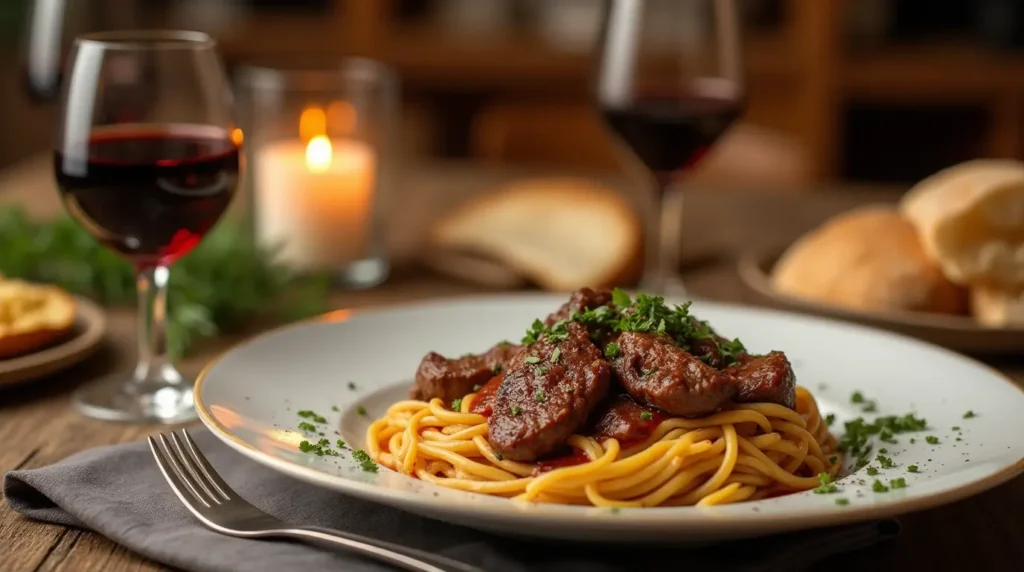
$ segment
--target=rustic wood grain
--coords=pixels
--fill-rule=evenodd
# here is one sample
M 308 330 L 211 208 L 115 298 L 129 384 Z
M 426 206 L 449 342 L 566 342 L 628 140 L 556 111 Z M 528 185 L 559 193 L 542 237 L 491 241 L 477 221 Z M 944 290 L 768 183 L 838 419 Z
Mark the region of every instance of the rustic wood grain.
M 893 192 L 868 189 L 845 189 L 837 192 L 813 193 L 802 196 L 766 196 L 760 193 L 694 193 L 685 206 L 686 239 L 683 252 L 709 261 L 686 272 L 685 279 L 695 295 L 730 301 L 748 301 L 734 269 L 736 255 L 752 245 L 768 250 L 786 244 L 831 215 L 862 203 L 894 200 Z M 138 439 L 163 427 L 114 424 L 82 418 L 71 409 L 68 395 L 76 386 L 110 372 L 129 369 L 133 361 L 135 327 L 134 316 L 128 309 L 110 310 L 110 336 L 100 352 L 73 370 L 0 393 L 0 471 L 45 466 L 83 449 Z M 994 490 L 952 505 L 904 517 L 904 534 L 893 543 L 833 559 L 828 568 L 838 570 L 896 569 L 945 570 L 952 563 L 969 563 L 972 570 L 1015 570 L 1024 557 L 1024 479 L 1017 479 Z M 372 307 L 485 292 L 484 288 L 429 274 L 415 267 L 415 253 L 430 218 L 468 196 L 521 173 L 444 164 L 416 171 L 394 217 L 395 221 L 389 241 L 401 264 L 389 283 L 368 291 L 335 293 L 330 307 Z M 160 566 L 126 550 L 97 534 L 24 520 L 5 505 L 0 506 L 0 571 L 99 571 L 162 570 Z M 16 199 L 36 214 L 54 213 L 58 206 L 45 160 L 0 174 L 0 203 Z M 235 342 L 240 338 L 213 341 L 181 365 L 184 372 L 196 372 L 206 361 Z M 993 364 L 1019 381 L 1024 380 L 1024 361 L 1004 360 Z

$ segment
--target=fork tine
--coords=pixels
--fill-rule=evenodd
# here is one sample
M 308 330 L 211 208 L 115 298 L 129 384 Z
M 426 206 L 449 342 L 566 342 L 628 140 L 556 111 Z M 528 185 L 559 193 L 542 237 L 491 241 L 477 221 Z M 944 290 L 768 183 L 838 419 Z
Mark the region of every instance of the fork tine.
M 177 457 L 172 446 L 168 441 L 166 434 L 159 434 L 158 439 L 162 450 L 165 454 L 167 460 L 177 476 L 186 486 L 193 496 L 199 500 L 208 507 L 215 503 L 210 498 L 206 496 L 187 469 L 183 468 L 182 463 Z
M 185 443 L 185 447 L 197 465 L 199 469 L 206 478 L 220 494 L 224 500 L 231 500 L 232 497 L 238 497 L 238 495 L 219 475 L 199 449 L 186 429 L 181 429 L 181 434 Z
M 211 506 L 206 501 L 197 495 L 191 488 L 181 477 L 179 471 L 174 465 L 170 455 L 163 448 L 159 443 L 157 438 L 150 436 L 147 439 L 157 464 L 165 478 L 179 498 L 183 502 L 187 505 L 192 505 L 195 500 L 207 507 Z
M 176 433 L 170 432 L 170 440 L 173 445 L 178 462 L 187 470 L 193 481 L 205 494 L 207 499 L 212 500 L 216 505 L 224 501 L 214 492 L 214 488 L 202 474 L 204 472 L 200 466 L 198 466 L 193 455 L 185 452 L 185 448 L 182 444 Z

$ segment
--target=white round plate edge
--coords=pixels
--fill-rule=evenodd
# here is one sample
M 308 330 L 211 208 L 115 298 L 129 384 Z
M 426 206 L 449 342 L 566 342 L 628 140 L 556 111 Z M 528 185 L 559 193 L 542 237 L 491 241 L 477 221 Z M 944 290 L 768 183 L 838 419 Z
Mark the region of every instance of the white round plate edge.
M 471 523 L 493 530 L 518 531 L 530 530 L 531 535 L 577 539 L 623 539 L 623 530 L 630 529 L 629 540 L 664 540 L 669 538 L 694 540 L 735 538 L 888 517 L 942 505 L 974 495 L 997 486 L 1024 472 L 1024 458 L 997 468 L 955 487 L 929 494 L 859 506 L 803 508 L 792 512 L 767 514 L 755 512 L 724 514 L 695 507 L 628 509 L 617 512 L 594 508 L 539 504 L 526 504 L 526 510 L 495 511 L 491 506 L 472 506 L 443 502 L 428 494 L 384 488 L 377 485 L 350 480 L 309 467 L 300 466 L 259 450 L 232 434 L 215 420 L 202 401 L 202 381 L 205 375 L 224 355 L 256 339 L 274 335 L 297 325 L 293 324 L 260 335 L 243 342 L 210 362 L 196 381 L 196 407 L 202 421 L 219 439 L 249 458 L 297 479 L 364 499 L 438 519 L 462 524 Z M 1012 384 L 1005 376 L 985 364 L 932 344 L 883 330 L 833 319 L 729 303 L 695 301 L 699 313 L 702 308 L 739 311 L 817 324 L 834 325 L 919 346 L 982 368 Z M 564 297 L 545 294 L 516 293 L 512 294 L 467 296 L 426 301 L 379 309 L 341 310 L 355 316 L 384 314 L 442 305 L 512 302 L 562 303 Z M 325 320 L 323 316 L 304 323 L 315 323 Z M 666 525 L 674 528 L 666 535 Z

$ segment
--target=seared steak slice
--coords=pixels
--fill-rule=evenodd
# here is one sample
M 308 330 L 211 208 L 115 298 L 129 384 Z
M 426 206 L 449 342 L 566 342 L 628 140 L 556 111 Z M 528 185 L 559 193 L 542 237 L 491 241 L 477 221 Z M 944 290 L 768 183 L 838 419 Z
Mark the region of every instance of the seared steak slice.
M 725 373 L 731 375 L 738 388 L 736 402 L 760 402 L 775 403 L 793 409 L 797 406 L 795 393 L 796 381 L 791 364 L 782 352 L 774 351 L 764 356 L 745 356 L 739 365 L 726 369 Z
M 569 319 L 574 312 L 581 312 L 612 304 L 612 294 L 610 290 L 604 289 L 596 290 L 585 287 L 571 294 L 569 301 L 565 303 L 555 312 L 549 315 L 544 321 L 545 326 L 551 326 L 562 320 Z
M 614 371 L 620 383 L 632 397 L 643 403 L 679 416 L 699 416 L 713 413 L 729 403 L 738 390 L 729 375 L 710 366 L 697 357 L 676 346 L 672 341 L 663 335 L 637 332 L 624 332 L 617 340 L 621 353 L 613 362 Z
M 590 412 L 607 394 L 611 376 L 611 369 L 582 326 L 574 323 L 568 325 L 569 336 L 561 342 L 552 342 L 543 337 L 512 358 L 505 371 L 504 378 L 494 398 L 488 433 L 489 441 L 493 448 L 507 459 L 519 461 L 531 461 L 556 449 L 584 424 Z
M 469 355 L 458 358 L 446 358 L 435 352 L 428 353 L 421 362 L 416 373 L 415 382 L 421 394 L 421 399 L 428 400 L 438 397 L 447 404 L 472 392 L 475 386 L 487 383 L 493 376 L 501 371 L 513 356 L 521 350 L 522 346 L 505 343 L 497 345 L 481 355 Z
M 608 398 L 597 407 L 591 416 L 590 429 L 587 434 L 591 435 L 599 441 L 614 437 L 624 447 L 644 440 L 649 437 L 651 433 L 664 418 L 664 414 L 651 407 L 640 405 L 627 394 L 621 393 Z

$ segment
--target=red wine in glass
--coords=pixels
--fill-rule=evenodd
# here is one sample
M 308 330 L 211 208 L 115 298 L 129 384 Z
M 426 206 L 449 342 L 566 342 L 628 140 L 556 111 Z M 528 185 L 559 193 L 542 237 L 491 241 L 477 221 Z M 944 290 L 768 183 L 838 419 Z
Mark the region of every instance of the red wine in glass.
M 639 95 L 624 105 L 605 107 L 603 113 L 606 123 L 659 179 L 667 179 L 673 173 L 695 165 L 742 112 L 742 102 L 737 99 L 691 94 L 673 96 L 657 95 L 651 96 Z
M 83 148 L 65 148 L 55 153 L 54 167 L 62 198 L 69 213 L 103 244 L 125 256 L 140 268 L 169 264 L 194 248 L 228 208 L 237 185 L 239 173 L 239 148 L 223 128 L 199 125 L 123 125 L 94 129 Z

